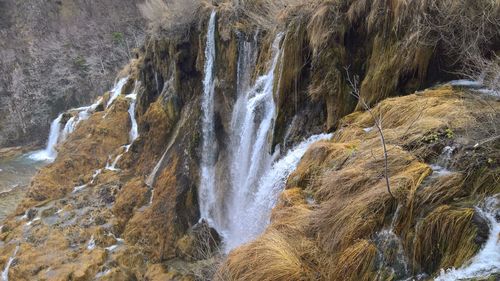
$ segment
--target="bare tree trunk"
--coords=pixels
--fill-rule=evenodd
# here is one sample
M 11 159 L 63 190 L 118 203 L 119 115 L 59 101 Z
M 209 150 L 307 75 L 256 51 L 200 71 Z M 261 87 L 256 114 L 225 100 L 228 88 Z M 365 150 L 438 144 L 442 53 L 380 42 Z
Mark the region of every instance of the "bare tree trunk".
M 376 117 L 372 110 L 368 105 L 362 98 L 360 95 L 360 91 L 358 85 L 358 78 L 355 76 L 353 81 L 351 78 L 348 71 L 348 66 L 346 69 L 348 83 L 351 85 L 352 90 L 351 94 L 358 99 L 364 109 L 370 114 L 374 121 L 374 124 L 378 131 L 383 149 L 384 157 L 384 175 L 388 193 L 389 193 L 392 198 L 395 199 L 395 197 L 392 192 L 390 184 L 388 162 L 388 153 L 385 138 L 383 131 L 382 124 L 382 116 Z

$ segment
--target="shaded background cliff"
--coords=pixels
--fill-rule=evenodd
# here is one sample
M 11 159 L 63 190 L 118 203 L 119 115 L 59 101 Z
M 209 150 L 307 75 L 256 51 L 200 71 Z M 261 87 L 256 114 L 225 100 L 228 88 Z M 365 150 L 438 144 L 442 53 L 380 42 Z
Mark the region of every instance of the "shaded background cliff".
M 0 146 L 7 146 L 32 144 L 39 145 L 43 144 L 51 121 L 61 111 L 87 103 L 110 87 L 118 69 L 131 58 L 134 48 L 143 44 L 144 36 L 144 23 L 137 7 L 138 0 L 112 0 L 100 1 L 78 0 L 24 1 L 0 0 Z

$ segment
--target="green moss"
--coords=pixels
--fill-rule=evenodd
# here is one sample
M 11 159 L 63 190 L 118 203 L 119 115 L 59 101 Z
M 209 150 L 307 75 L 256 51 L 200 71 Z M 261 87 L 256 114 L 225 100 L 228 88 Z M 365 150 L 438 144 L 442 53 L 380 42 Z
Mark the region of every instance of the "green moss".
M 445 131 L 445 134 L 448 139 L 450 139 L 454 138 L 454 133 L 452 129 L 451 128 L 447 128 Z
M 78 55 L 74 60 L 73 63 L 76 68 L 82 71 L 87 72 L 89 69 L 89 65 L 87 63 L 86 59 L 82 56 Z
M 124 34 L 121 32 L 112 32 L 112 38 L 115 43 L 119 43 L 123 42 L 124 38 Z

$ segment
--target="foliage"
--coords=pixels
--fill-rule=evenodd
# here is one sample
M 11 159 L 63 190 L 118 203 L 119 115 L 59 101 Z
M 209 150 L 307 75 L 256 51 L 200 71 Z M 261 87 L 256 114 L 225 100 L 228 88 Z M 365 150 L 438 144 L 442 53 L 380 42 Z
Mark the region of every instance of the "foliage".
M 86 60 L 83 56 L 78 56 L 74 59 L 73 63 L 77 68 L 85 72 L 87 72 L 89 70 L 89 66 Z
M 124 39 L 124 34 L 121 32 L 112 32 L 112 35 L 111 33 L 114 42 L 117 43 L 122 43 Z

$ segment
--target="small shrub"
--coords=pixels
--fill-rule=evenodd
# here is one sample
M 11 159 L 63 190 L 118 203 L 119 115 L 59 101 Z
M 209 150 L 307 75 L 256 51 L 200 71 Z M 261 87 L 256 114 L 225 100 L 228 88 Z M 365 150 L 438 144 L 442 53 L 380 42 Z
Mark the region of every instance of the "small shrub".
M 89 67 L 86 60 L 83 56 L 77 56 L 74 60 L 73 64 L 74 62 L 75 67 L 85 72 L 87 72 L 89 69 Z
M 113 32 L 112 35 L 113 40 L 115 43 L 119 43 L 123 42 L 124 38 L 124 34 L 121 32 Z
M 454 133 L 452 129 L 451 128 L 447 128 L 445 131 L 445 134 L 448 139 L 450 139 L 454 138 Z

